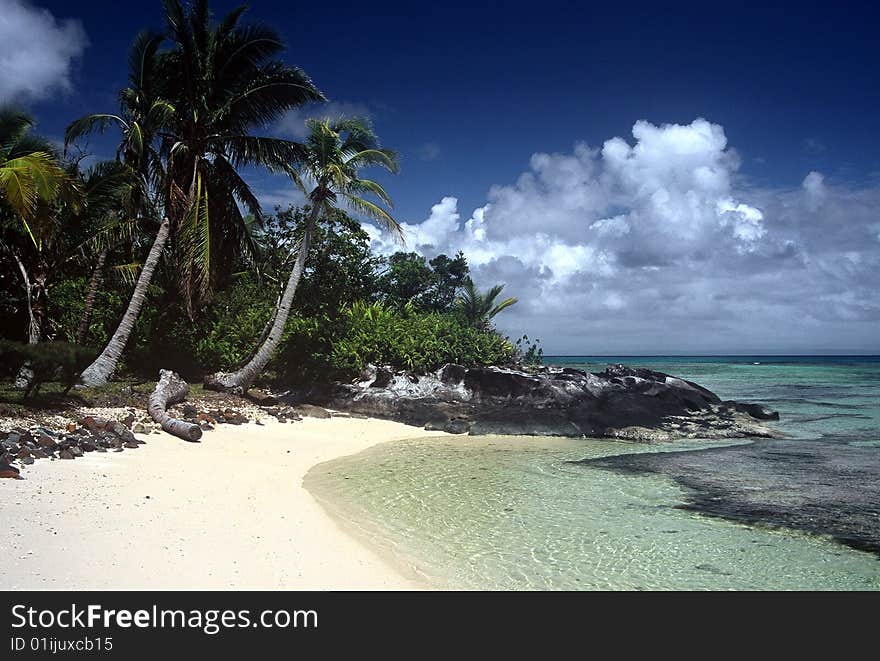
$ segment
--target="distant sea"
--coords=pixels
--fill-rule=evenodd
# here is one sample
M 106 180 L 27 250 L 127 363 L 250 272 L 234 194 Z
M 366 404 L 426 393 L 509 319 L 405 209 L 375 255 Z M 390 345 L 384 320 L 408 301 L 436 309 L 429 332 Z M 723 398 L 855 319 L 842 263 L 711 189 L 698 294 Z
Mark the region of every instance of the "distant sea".
M 455 437 L 390 443 L 313 468 L 305 484 L 342 524 L 408 573 L 436 587 L 512 589 L 880 589 L 880 560 L 876 555 L 841 545 L 829 536 L 714 517 L 684 508 L 688 490 L 663 474 L 626 474 L 573 461 L 633 453 L 682 451 L 718 446 L 709 442 L 686 441 L 660 446 L 633 445 L 594 439 L 552 439 L 529 437 Z M 645 367 L 695 381 L 726 399 L 761 402 L 781 413 L 777 428 L 802 443 L 821 443 L 832 451 L 821 459 L 834 463 L 834 448 L 844 448 L 874 465 L 880 450 L 880 356 L 545 356 L 545 364 L 599 371 L 614 363 Z M 777 487 L 785 491 L 785 482 L 811 478 L 809 466 L 783 474 Z
M 725 356 L 546 356 L 544 364 L 572 367 L 589 371 L 601 371 L 608 365 L 618 363 L 641 366 L 694 381 L 718 394 L 724 399 L 760 402 L 781 413 L 781 426 L 786 432 L 811 437 L 836 433 L 867 435 L 864 440 L 869 441 L 880 431 L 880 356 L 830 356 L 738 355 Z

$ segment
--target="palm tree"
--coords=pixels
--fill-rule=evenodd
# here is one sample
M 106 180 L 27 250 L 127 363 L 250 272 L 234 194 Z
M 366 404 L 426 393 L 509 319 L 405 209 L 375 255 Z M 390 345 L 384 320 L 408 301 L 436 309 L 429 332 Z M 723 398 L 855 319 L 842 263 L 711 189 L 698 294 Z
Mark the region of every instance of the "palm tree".
M 158 224 L 148 256 L 144 262 L 122 320 L 105 348 L 92 364 L 79 376 L 83 385 L 100 386 L 107 383 L 115 370 L 145 300 L 149 286 L 169 235 L 170 223 L 166 215 L 160 222 L 162 201 L 160 193 L 164 179 L 161 160 L 156 145 L 159 130 L 165 126 L 174 112 L 173 106 L 161 96 L 158 51 L 163 38 L 155 33 L 141 32 L 131 47 L 129 58 L 129 86 L 120 92 L 120 114 L 93 114 L 75 121 L 68 127 L 65 138 L 65 147 L 80 137 L 96 130 L 103 132 L 110 124 L 120 128 L 121 138 L 117 151 L 117 160 L 129 168 L 136 183 L 126 205 L 121 211 L 130 217 L 140 217 Z
M 33 119 L 25 112 L 9 107 L 0 108 L 0 196 L 14 214 L 20 217 L 24 228 L 35 245 L 39 243 L 32 226 L 42 207 L 53 202 L 68 182 L 68 176 L 59 163 L 52 147 L 47 140 L 31 133 Z
M 285 113 L 308 102 L 325 100 L 304 72 L 274 59 L 284 49 L 280 37 L 267 27 L 239 24 L 244 7 L 232 11 L 218 25 L 211 22 L 206 0 L 198 0 L 186 11 L 178 0 L 165 0 L 168 50 L 160 51 L 162 36 L 141 34 L 131 51 L 131 85 L 121 93 L 122 115 L 92 116 L 72 125 L 68 139 L 113 121 L 124 133 L 118 156 L 140 173 L 146 191 L 143 212 L 158 222 L 158 230 L 121 323 L 101 355 L 83 372 L 82 381 L 88 385 L 104 385 L 112 376 L 145 299 L 146 293 L 168 237 L 174 233 L 176 264 L 190 315 L 196 302 L 211 292 L 213 275 L 231 262 L 231 254 L 248 249 L 251 235 L 239 205 L 260 219 L 260 204 L 236 168 L 254 164 L 281 171 L 301 152 L 301 146 L 286 140 L 252 136 L 253 128 L 274 122 Z
M 97 165 L 85 176 L 76 171 L 76 165 L 70 165 L 65 184 L 77 192 L 76 196 L 59 198 L 51 205 L 41 204 L 27 231 L 7 213 L 0 215 L 0 250 L 14 261 L 21 275 L 26 297 L 29 322 L 29 343 L 35 343 L 44 339 L 47 332 L 46 324 L 49 296 L 53 283 L 66 275 L 65 267 L 72 263 L 91 265 L 95 246 L 106 245 L 110 239 L 118 236 L 117 232 L 111 233 L 112 225 L 104 218 L 107 210 L 119 196 L 121 176 L 119 164 L 111 162 Z
M 152 202 L 147 198 L 159 186 L 162 176 L 156 140 L 160 130 L 168 124 L 175 111 L 174 107 L 163 94 L 159 52 L 165 36 L 145 29 L 137 35 L 129 50 L 129 85 L 119 93 L 119 114 L 98 113 L 85 116 L 71 123 L 66 130 L 65 149 L 77 139 L 95 132 L 103 133 L 110 125 L 120 129 L 121 138 L 116 151 L 116 160 L 127 165 L 141 180 L 140 197 L 132 197 L 132 206 L 141 211 Z
M 241 167 L 256 165 L 281 173 L 302 154 L 302 145 L 286 140 L 252 135 L 254 128 L 269 125 L 297 106 L 326 99 L 301 69 L 285 65 L 277 59 L 285 47 L 277 32 L 263 25 L 240 25 L 244 7 L 236 9 L 215 25 L 211 21 L 206 0 L 196 0 L 187 12 L 178 0 L 165 0 L 168 36 L 173 48 L 163 56 L 162 69 L 176 112 L 161 144 L 168 168 L 168 205 L 173 217 L 181 288 L 190 317 L 196 305 L 207 300 L 215 288 L 223 284 L 235 255 L 255 252 L 245 215 L 249 214 L 260 221 L 263 212 L 255 195 L 238 171 Z
M 518 299 L 514 296 L 497 303 L 497 299 L 504 287 L 503 283 L 495 285 L 485 293 L 479 292 L 470 277 L 465 283 L 463 291 L 456 301 L 457 308 L 469 325 L 488 330 L 492 318 L 505 309 L 517 303 Z
M 84 301 L 84 308 L 74 340 L 76 344 L 84 344 L 87 339 L 91 317 L 99 288 L 102 281 L 108 257 L 120 246 L 128 248 L 135 247 L 144 234 L 133 210 L 133 197 L 139 196 L 141 189 L 136 172 L 120 161 L 104 161 L 96 165 L 83 174 L 82 186 L 83 210 L 91 229 L 79 249 L 83 256 L 88 256 L 91 273 Z M 131 272 L 131 267 L 138 265 L 123 264 L 114 266 L 124 278 Z
M 381 148 L 371 127 L 365 120 L 354 118 L 307 120 L 308 133 L 299 171 L 291 170 L 290 174 L 299 188 L 306 196 L 311 207 L 306 221 L 301 240 L 296 248 L 296 259 L 281 298 L 276 308 L 269 332 L 251 360 L 237 371 L 229 373 L 218 372 L 205 378 L 205 386 L 213 389 L 240 393 L 246 390 L 265 368 L 280 344 L 296 290 L 305 267 L 313 232 L 319 220 L 325 217 L 341 203 L 354 211 L 373 219 L 381 226 L 402 239 L 401 227 L 382 206 L 366 199 L 364 195 L 372 195 L 389 207 L 393 206 L 390 198 L 382 186 L 374 181 L 359 177 L 359 169 L 369 166 L 378 166 L 390 172 L 398 172 L 397 156 L 391 151 Z
M 28 318 L 28 343 L 37 343 L 42 338 L 46 313 L 46 281 L 50 274 L 45 255 L 51 253 L 50 245 L 62 238 L 56 202 L 74 210 L 79 206 L 79 190 L 72 173 L 62 167 L 54 148 L 46 139 L 32 133 L 33 121 L 24 111 L 4 107 L 0 112 L 0 204 L 0 247 L 15 263 L 22 278 L 26 294 Z

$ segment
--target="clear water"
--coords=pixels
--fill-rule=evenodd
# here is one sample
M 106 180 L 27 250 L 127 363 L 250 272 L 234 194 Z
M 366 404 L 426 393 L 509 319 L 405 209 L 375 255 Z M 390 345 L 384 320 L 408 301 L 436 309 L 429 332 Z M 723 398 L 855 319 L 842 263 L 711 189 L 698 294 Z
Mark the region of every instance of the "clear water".
M 880 589 L 880 562 L 874 555 L 853 550 L 818 535 L 748 526 L 679 509 L 685 494 L 676 483 L 659 475 L 624 475 L 567 461 L 615 454 L 695 449 L 709 445 L 693 441 L 661 446 L 630 445 L 599 440 L 549 439 L 506 437 L 447 437 L 390 443 L 313 468 L 305 484 L 348 529 L 381 551 L 406 572 L 439 587 L 485 589 Z M 609 361 L 637 364 L 694 380 L 726 398 L 767 402 L 782 413 L 781 428 L 803 439 L 819 437 L 880 451 L 880 358 L 784 358 L 780 357 L 595 359 L 578 357 L 546 361 L 600 371 Z

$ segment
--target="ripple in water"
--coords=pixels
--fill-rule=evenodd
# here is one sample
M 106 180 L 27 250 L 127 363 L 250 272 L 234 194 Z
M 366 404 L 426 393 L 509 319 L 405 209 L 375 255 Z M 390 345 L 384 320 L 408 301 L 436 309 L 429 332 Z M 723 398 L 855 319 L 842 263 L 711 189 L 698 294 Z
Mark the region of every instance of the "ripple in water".
M 805 534 L 752 527 L 676 509 L 684 500 L 682 490 L 666 477 L 649 475 L 630 476 L 596 468 L 568 465 L 567 461 L 632 452 L 676 450 L 697 445 L 631 446 L 606 441 L 501 437 L 443 437 L 383 444 L 357 455 L 318 465 L 306 477 L 305 486 L 348 528 L 408 573 L 442 588 L 501 589 L 725 589 L 880 590 L 880 562 L 872 555 L 844 547 L 831 540 Z

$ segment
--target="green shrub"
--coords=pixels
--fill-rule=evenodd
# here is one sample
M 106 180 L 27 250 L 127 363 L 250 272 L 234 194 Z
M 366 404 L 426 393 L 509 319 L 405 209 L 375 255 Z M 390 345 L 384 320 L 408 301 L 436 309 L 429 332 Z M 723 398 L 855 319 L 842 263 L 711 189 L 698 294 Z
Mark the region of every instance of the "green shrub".
M 336 369 L 333 365 L 333 347 L 343 330 L 340 317 L 322 315 L 309 317 L 293 317 L 288 320 L 282 346 L 268 367 L 278 382 L 287 385 L 299 385 L 325 381 L 336 377 Z
M 514 348 L 507 339 L 494 332 L 481 330 L 466 326 L 455 315 L 440 313 L 421 313 L 408 306 L 401 312 L 379 304 L 356 303 L 345 310 L 343 317 L 343 331 L 333 345 L 331 360 L 333 368 L 342 372 L 354 372 L 362 370 L 368 363 L 390 365 L 394 367 L 423 372 L 435 369 L 446 363 L 454 363 L 470 366 L 508 363 L 514 355 Z
M 25 344 L 6 341 L 1 341 L 0 346 L 0 363 L 12 372 L 16 372 L 26 366 L 33 374 L 24 392 L 25 398 L 37 392 L 42 384 L 49 381 L 58 380 L 64 385 L 64 392 L 67 393 L 75 384 L 81 373 L 96 357 L 97 352 L 92 349 L 65 342 L 43 342 L 35 344 Z
M 257 347 L 273 309 L 275 301 L 271 289 L 258 283 L 251 275 L 236 282 L 217 297 L 209 314 L 201 320 L 195 333 L 192 328 L 180 328 L 176 334 L 191 341 L 193 354 L 198 364 L 207 371 L 226 370 L 238 367 L 246 361 Z M 188 321 L 184 318 L 181 323 L 186 326 Z
M 97 292 L 84 345 L 103 349 L 115 331 L 126 308 L 131 294 L 131 287 L 108 273 Z M 49 336 L 73 342 L 81 321 L 88 287 L 88 278 L 84 276 L 62 279 L 53 287 L 49 301 Z M 149 336 L 150 321 L 156 314 L 156 304 L 149 297 L 135 326 L 134 338 L 129 346 L 135 346 L 137 336 Z
M 255 275 L 243 274 L 215 297 L 211 304 L 195 312 L 194 318 L 190 319 L 182 302 L 173 300 L 160 301 L 152 313 L 144 317 L 144 328 L 136 327 L 125 353 L 125 368 L 146 378 L 156 378 L 158 367 L 171 367 L 187 380 L 198 381 L 207 373 L 237 367 L 248 358 L 257 345 L 274 306 L 274 295 L 271 289 L 258 282 Z
M 540 345 L 541 343 L 540 339 L 536 339 L 534 342 L 530 342 L 529 336 L 525 334 L 516 341 L 514 348 L 514 357 L 515 361 L 526 367 L 537 367 L 543 365 L 543 349 Z

